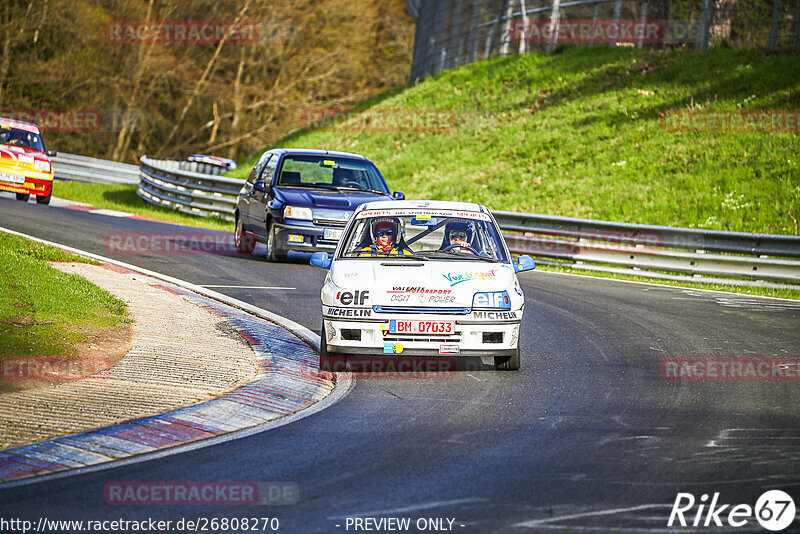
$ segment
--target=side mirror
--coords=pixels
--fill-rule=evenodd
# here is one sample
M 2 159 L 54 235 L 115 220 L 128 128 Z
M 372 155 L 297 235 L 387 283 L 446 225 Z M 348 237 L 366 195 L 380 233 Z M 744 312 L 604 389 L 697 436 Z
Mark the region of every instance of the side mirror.
M 316 252 L 311 256 L 310 260 L 310 264 L 324 269 L 329 269 L 332 263 L 332 259 L 327 252 Z
M 264 192 L 266 187 L 265 182 L 261 180 L 254 182 L 253 186 L 253 190 L 261 192 Z
M 392 196 L 396 200 L 404 200 L 405 198 L 405 196 L 403 192 L 399 191 L 395 191 Z
M 55 157 L 57 156 L 57 152 L 53 150 L 47 150 L 46 153 L 49 157 Z
M 518 273 L 524 271 L 531 270 L 535 269 L 535 262 L 531 257 L 526 255 L 522 255 L 517 258 L 517 262 L 514 265 L 515 272 Z

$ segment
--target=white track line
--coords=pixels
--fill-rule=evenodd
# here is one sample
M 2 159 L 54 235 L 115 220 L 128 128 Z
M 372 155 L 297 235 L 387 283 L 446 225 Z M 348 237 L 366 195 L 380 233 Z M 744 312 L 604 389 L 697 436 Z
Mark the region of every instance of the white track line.
M 228 285 L 217 285 L 201 284 L 200 287 L 209 288 L 224 288 L 247 289 L 254 289 L 277 290 L 294 290 L 297 289 L 293 287 L 271 286 L 250 286 Z

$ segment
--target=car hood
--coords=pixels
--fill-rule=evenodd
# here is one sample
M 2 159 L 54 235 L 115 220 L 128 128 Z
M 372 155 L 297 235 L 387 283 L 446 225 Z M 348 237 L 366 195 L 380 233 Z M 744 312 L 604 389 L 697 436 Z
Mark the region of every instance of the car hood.
M 294 206 L 326 209 L 354 211 L 356 207 L 363 203 L 380 200 L 391 200 L 391 196 L 387 194 L 378 194 L 354 191 L 339 191 L 330 189 L 296 188 L 278 186 L 273 188 L 273 193 L 278 200 Z
M 515 296 L 515 274 L 512 265 L 479 261 L 439 261 L 433 260 L 422 262 L 412 260 L 388 259 L 384 261 L 377 259 L 360 259 L 356 260 L 337 260 L 331 268 L 331 279 L 336 286 L 346 289 L 369 290 L 369 304 L 384 306 L 424 306 L 471 307 L 475 292 L 507 291 L 511 297 Z

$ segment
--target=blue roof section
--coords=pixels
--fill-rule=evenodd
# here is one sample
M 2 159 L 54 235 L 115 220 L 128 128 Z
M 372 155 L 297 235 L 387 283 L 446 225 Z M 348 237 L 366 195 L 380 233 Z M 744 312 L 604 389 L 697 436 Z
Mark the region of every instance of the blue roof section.
M 297 148 L 275 148 L 268 151 L 282 154 L 295 155 L 309 155 L 324 156 L 326 155 L 336 157 L 344 157 L 369 161 L 365 156 L 359 154 L 337 151 L 315 149 Z

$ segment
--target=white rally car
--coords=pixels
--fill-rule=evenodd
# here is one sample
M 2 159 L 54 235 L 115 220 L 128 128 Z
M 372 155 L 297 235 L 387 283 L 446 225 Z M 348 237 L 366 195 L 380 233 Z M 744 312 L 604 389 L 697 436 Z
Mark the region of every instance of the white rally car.
M 320 356 L 321 368 L 330 370 L 333 362 L 342 362 L 357 356 L 425 357 L 480 357 L 483 363 L 493 365 L 498 369 L 515 370 L 520 366 L 520 328 L 524 307 L 524 297 L 515 273 L 536 267 L 531 257 L 521 256 L 514 264 L 497 224 L 487 208 L 479 204 L 436 201 L 382 201 L 362 204 L 351 217 L 333 257 L 322 251 L 311 257 L 312 265 L 330 269 L 321 292 L 323 321 Z

